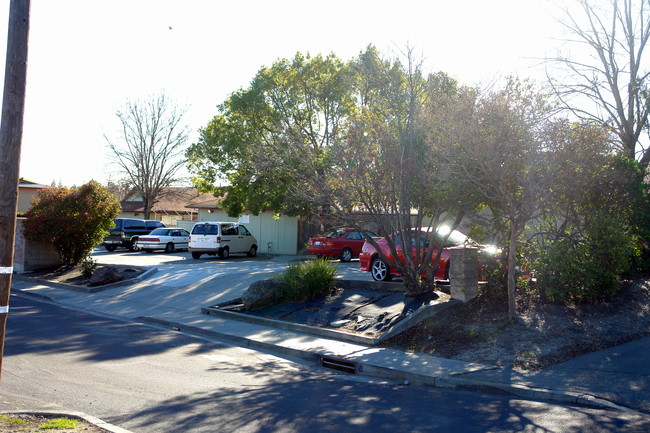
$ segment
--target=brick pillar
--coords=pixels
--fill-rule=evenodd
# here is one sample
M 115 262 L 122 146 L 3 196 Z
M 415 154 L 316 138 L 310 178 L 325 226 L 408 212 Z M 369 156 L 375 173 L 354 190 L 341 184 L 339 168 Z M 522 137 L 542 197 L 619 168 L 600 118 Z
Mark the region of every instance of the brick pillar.
M 452 247 L 450 250 L 450 272 L 449 276 L 450 282 L 450 291 L 452 298 L 466 302 L 477 296 L 478 292 L 478 249 L 474 247 Z

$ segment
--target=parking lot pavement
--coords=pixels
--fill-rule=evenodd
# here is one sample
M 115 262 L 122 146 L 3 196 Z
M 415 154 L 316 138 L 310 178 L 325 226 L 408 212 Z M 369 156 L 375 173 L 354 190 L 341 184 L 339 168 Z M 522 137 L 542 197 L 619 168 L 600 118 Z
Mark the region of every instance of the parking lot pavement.
M 130 252 L 126 250 L 118 250 L 112 253 L 98 247 L 93 254 L 93 258 L 100 264 L 110 264 L 155 267 L 159 270 L 148 278 L 123 290 L 119 299 L 148 304 L 170 309 L 183 308 L 177 304 L 182 295 L 183 303 L 190 303 L 199 306 L 214 305 L 241 297 L 243 293 L 253 282 L 271 277 L 284 271 L 286 267 L 300 259 L 296 256 L 275 256 L 261 255 L 252 259 L 244 255 L 238 256 L 234 255 L 225 260 L 217 257 L 204 256 L 200 259 L 193 259 L 188 252 L 161 253 Z M 358 260 L 347 263 L 331 262 L 337 265 L 339 279 L 367 280 L 371 278 L 368 273 L 360 271 Z M 155 290 L 141 290 L 144 286 Z
M 288 265 L 306 258 L 303 256 L 273 256 L 261 254 L 257 257 L 251 259 L 245 255 L 233 255 L 225 260 L 215 256 L 203 256 L 199 259 L 192 259 L 190 252 L 176 252 L 168 254 L 163 252 L 146 253 L 141 251 L 131 252 L 125 249 L 119 249 L 114 252 L 109 252 L 99 246 L 94 251 L 92 256 L 99 264 L 107 264 L 157 267 L 161 273 L 168 266 L 176 272 L 183 272 L 179 270 L 185 268 L 195 271 L 206 270 L 210 273 L 219 272 L 238 272 L 242 269 L 256 269 L 258 279 L 264 278 L 278 272 L 282 272 Z M 338 278 L 357 280 L 373 280 L 369 273 L 360 270 L 359 261 L 355 259 L 350 262 L 344 263 L 337 260 L 330 261 L 337 266 Z M 265 277 L 261 275 L 268 271 Z

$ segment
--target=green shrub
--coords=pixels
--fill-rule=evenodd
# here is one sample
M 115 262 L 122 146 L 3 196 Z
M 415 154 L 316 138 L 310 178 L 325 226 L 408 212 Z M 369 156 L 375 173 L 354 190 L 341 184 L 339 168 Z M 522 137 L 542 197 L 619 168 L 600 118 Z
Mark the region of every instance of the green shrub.
M 307 263 L 294 265 L 287 268 L 280 278 L 283 283 L 283 289 L 282 298 L 291 301 L 301 301 L 310 300 L 320 296 L 327 295 L 333 290 L 337 267 L 329 261 L 322 259 L 308 261 Z
M 26 214 L 24 229 L 25 236 L 29 239 L 50 243 L 58 253 L 64 265 L 74 265 L 78 264 L 91 253 L 92 249 L 100 243 L 107 234 L 107 230 L 114 226 L 114 220 L 119 215 L 120 207 L 117 198 L 94 180 L 80 187 L 71 189 L 51 187 L 41 190 L 35 198 L 31 208 Z
M 619 291 L 619 276 L 628 271 L 640 253 L 640 249 L 636 238 L 630 235 L 616 217 L 600 215 L 596 217 L 588 224 L 582 238 L 577 239 L 566 237 L 551 242 L 541 253 L 537 270 L 541 287 L 550 301 L 601 301 L 609 298 Z
M 97 262 L 91 258 L 90 254 L 82 260 L 81 265 L 82 274 L 84 277 L 88 277 L 92 276 L 96 268 L 97 264 Z

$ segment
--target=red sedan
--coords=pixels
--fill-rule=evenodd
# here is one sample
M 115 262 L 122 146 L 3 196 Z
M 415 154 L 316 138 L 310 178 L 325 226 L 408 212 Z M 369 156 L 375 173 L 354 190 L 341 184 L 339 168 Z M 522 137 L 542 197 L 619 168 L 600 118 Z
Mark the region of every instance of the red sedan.
M 351 228 L 338 228 L 329 231 L 322 235 L 309 238 L 306 253 L 321 257 L 338 257 L 343 262 L 349 262 L 353 257 L 357 257 L 360 253 L 365 241 L 363 233 Z M 374 232 L 365 231 L 370 237 L 379 237 Z
M 359 256 L 361 271 L 371 272 L 373 279 L 379 281 L 388 281 L 400 275 L 396 268 L 393 266 L 396 262 L 391 252 L 386 238 L 377 239 L 377 243 L 384 255 L 388 260 L 388 262 L 380 257 L 373 245 L 367 242 L 363 245 L 362 250 Z M 434 276 L 436 280 L 449 280 L 449 262 L 450 254 L 449 247 L 458 245 L 462 245 L 468 240 L 467 236 L 457 231 L 453 231 L 450 235 L 441 253 L 439 264 Z M 426 254 L 429 243 L 429 229 L 423 228 L 419 234 L 415 230 L 411 235 L 411 242 L 412 256 L 414 257 L 416 253 L 416 242 L 420 241 L 420 255 Z M 394 234 L 390 236 L 394 240 L 397 253 L 400 260 L 405 263 L 402 246 L 398 235 Z M 434 250 L 432 254 L 432 264 L 436 257 L 439 247 L 438 242 L 434 242 Z M 437 237 L 443 239 L 439 230 Z

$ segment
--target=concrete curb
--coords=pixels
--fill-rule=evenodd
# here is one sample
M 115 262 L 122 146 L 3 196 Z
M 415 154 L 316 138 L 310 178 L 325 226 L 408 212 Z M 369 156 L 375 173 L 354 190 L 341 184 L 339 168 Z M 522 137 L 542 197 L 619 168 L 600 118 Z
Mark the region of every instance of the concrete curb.
M 439 376 L 424 374 L 406 369 L 400 369 L 377 365 L 359 358 L 354 359 L 339 356 L 339 358 L 355 363 L 357 373 L 366 376 L 406 383 L 419 384 L 439 388 L 498 394 L 506 394 L 532 400 L 579 405 L 599 409 L 613 410 L 636 413 L 642 413 L 589 394 L 543 388 L 536 388 L 523 385 L 484 381 L 464 378 L 461 374 L 454 376 Z M 333 356 L 337 354 L 317 353 L 263 342 L 240 336 L 235 336 L 205 329 L 150 317 L 138 317 L 140 321 L 176 330 L 224 340 L 243 347 L 266 350 L 273 353 L 290 356 L 312 362 L 322 363 L 323 357 Z
M 453 299 L 422 306 L 412 314 L 403 318 L 377 337 L 372 337 L 361 334 L 323 327 L 269 318 L 230 310 L 226 308 L 233 305 L 241 304 L 241 297 L 213 306 L 201 308 L 201 313 L 230 320 L 234 320 L 291 331 L 358 344 L 369 346 L 374 346 L 408 329 L 448 308 L 461 303 L 461 301 Z M 374 291 L 403 293 L 404 291 L 401 285 L 395 285 L 394 283 L 374 281 L 370 282 L 354 280 L 337 279 L 335 283 L 336 287 L 345 290 L 356 290 L 361 289 Z M 442 291 L 436 293 L 446 296 Z
M 358 334 L 353 334 L 342 331 L 312 326 L 251 315 L 208 307 L 201 308 L 201 313 L 226 319 L 235 320 L 286 330 L 304 333 L 320 337 L 329 338 L 364 345 L 374 345 L 382 341 L 384 338 L 378 338 L 368 337 Z
M 98 418 L 76 411 L 66 412 L 54 410 L 40 410 L 38 411 L 2 411 L 0 413 L 8 415 L 17 415 L 26 414 L 40 416 L 56 416 L 80 419 L 101 428 L 106 430 L 111 433 L 132 433 L 130 431 L 106 422 Z
M 445 378 L 437 378 L 434 387 L 472 391 L 477 392 L 506 393 L 510 395 L 537 401 L 544 401 L 560 403 L 573 404 L 599 409 L 615 410 L 624 412 L 641 413 L 635 410 L 614 403 L 608 400 L 584 393 L 531 387 L 525 385 L 483 381 L 458 377 L 449 377 Z
M 15 274 L 11 277 L 18 280 L 39 283 L 45 285 L 77 291 L 79 292 L 92 293 L 100 292 L 109 289 L 139 282 L 149 277 L 158 271 L 158 267 L 153 267 L 148 269 L 137 277 L 123 280 L 112 283 L 99 286 L 91 287 L 82 286 L 65 283 L 53 282 L 49 280 L 31 277 L 20 274 Z
M 267 343 L 240 336 L 236 336 L 216 331 L 206 330 L 202 328 L 150 317 L 138 317 L 136 320 L 143 323 L 156 325 L 178 331 L 186 332 L 197 335 L 215 338 L 234 344 L 238 346 L 264 350 L 270 352 L 302 359 L 312 362 L 319 362 L 321 355 L 310 352 L 281 346 L 271 343 Z
M 452 299 L 443 303 L 422 306 L 413 314 L 399 321 L 388 330 L 378 337 L 370 337 L 359 334 L 332 329 L 285 321 L 248 314 L 231 311 L 217 307 L 202 307 L 200 313 L 226 319 L 235 320 L 286 330 L 304 333 L 321 337 L 334 339 L 363 345 L 374 346 L 416 325 L 422 321 L 433 316 L 437 313 L 462 302 Z M 222 304 L 225 306 L 232 304 L 233 301 Z

